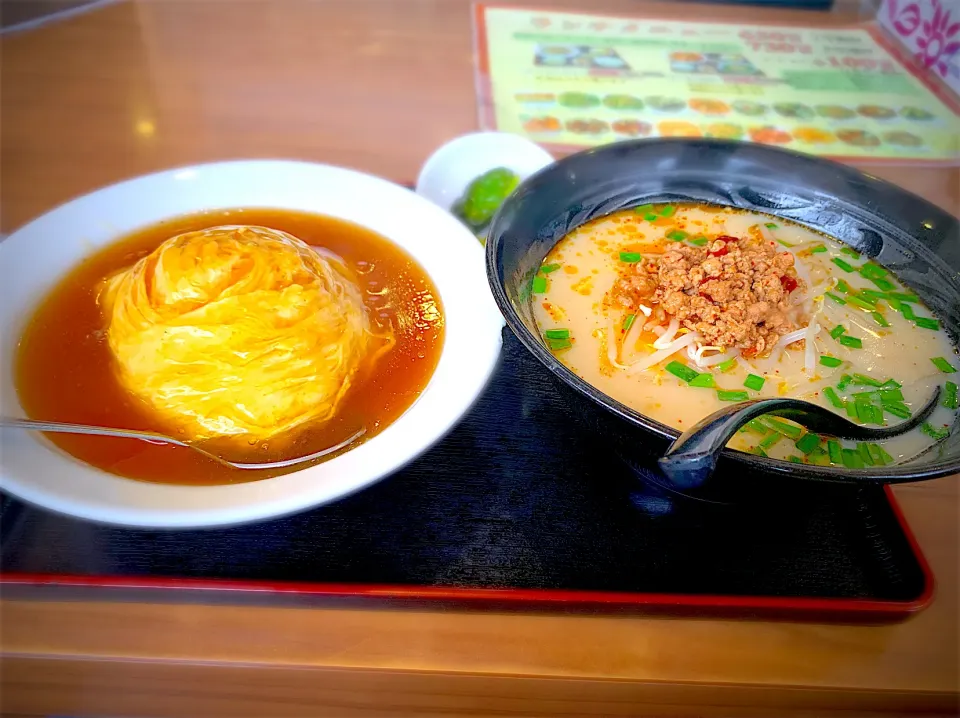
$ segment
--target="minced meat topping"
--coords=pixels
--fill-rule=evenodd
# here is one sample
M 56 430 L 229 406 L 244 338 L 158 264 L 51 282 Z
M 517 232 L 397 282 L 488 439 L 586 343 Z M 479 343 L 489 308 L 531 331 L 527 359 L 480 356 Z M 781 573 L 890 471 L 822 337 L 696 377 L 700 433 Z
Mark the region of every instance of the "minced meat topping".
M 613 298 L 619 304 L 632 308 L 644 303 L 654 309 L 653 322 L 662 316 L 678 318 L 681 326 L 698 333 L 707 345 L 739 349 L 746 357 L 766 355 L 781 336 L 797 328 L 791 317 L 790 293 L 804 290 L 803 281 L 795 274 L 793 254 L 785 251 L 777 252 L 773 243 L 757 236 L 740 239 L 721 235 L 704 247 L 681 245 L 671 247 L 656 260 L 649 258 L 635 265 L 614 287 Z

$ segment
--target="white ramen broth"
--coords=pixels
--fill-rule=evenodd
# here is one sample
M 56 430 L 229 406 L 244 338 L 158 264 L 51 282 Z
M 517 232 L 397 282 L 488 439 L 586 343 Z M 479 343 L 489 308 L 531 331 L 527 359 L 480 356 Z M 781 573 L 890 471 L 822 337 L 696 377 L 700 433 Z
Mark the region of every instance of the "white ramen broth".
M 894 425 L 922 407 L 938 385 L 944 388 L 939 406 L 922 427 L 880 443 L 859 443 L 810 434 L 788 420 L 763 418 L 752 422 L 731 441 L 730 447 L 778 459 L 856 469 L 894 463 L 917 455 L 948 434 L 957 414 L 958 352 L 930 310 L 890 272 L 834 240 L 779 218 L 709 205 L 649 205 L 608 215 L 575 229 L 552 249 L 531 284 L 534 313 L 545 342 L 568 368 L 613 399 L 680 431 L 733 402 L 762 397 L 788 396 L 814 402 L 866 425 Z M 710 276 L 723 261 L 731 274 Z

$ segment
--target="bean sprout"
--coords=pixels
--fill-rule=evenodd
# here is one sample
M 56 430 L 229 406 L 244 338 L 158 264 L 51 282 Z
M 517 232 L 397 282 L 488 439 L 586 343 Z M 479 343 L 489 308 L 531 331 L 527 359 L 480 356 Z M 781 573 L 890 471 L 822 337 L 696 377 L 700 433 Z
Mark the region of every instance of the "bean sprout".
M 732 352 L 726 352 L 702 359 L 699 365 L 705 368 L 720 364 L 731 359 L 739 359 L 739 350 Z
M 665 333 L 656 340 L 653 345 L 655 349 L 665 349 L 675 338 L 680 326 L 679 321 L 676 317 L 670 319 L 670 322 L 665 332 Z
M 810 322 L 807 328 L 805 342 L 804 363 L 803 368 L 809 372 L 811 372 L 815 369 L 817 357 L 816 358 L 815 338 L 820 328 L 815 319 Z
M 630 365 L 627 371 L 628 374 L 633 374 L 648 369 L 669 357 L 677 351 L 695 342 L 699 338 L 696 333 L 691 332 L 675 340 L 669 345 Z

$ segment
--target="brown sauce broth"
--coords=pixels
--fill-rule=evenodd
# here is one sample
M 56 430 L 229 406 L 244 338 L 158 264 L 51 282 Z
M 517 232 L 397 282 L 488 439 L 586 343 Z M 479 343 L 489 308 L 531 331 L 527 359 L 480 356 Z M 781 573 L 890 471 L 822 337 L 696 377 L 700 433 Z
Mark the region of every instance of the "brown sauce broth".
M 443 343 L 444 319 L 438 292 L 427 274 L 405 251 L 377 233 L 342 219 L 294 211 L 266 209 L 237 209 L 206 212 L 170 219 L 123 237 L 81 262 L 43 299 L 28 322 L 17 349 L 15 379 L 21 405 L 29 418 L 169 433 L 169 429 L 145 405 L 122 388 L 115 375 L 112 356 L 106 340 L 105 319 L 96 299 L 103 278 L 131 265 L 174 235 L 224 224 L 259 225 L 285 231 L 314 246 L 320 246 L 340 256 L 357 276 L 374 328 L 391 326 L 397 343 L 371 367 L 363 368 L 331 421 L 309 426 L 287 440 L 218 453 L 231 460 L 246 462 L 270 462 L 313 453 L 343 441 L 362 427 L 366 433 L 360 441 L 368 440 L 399 417 L 413 403 L 426 386 L 438 362 Z M 226 484 L 266 478 L 295 470 L 250 471 L 226 468 L 188 448 L 106 437 L 48 433 L 49 440 L 78 459 L 110 473 L 150 482 L 197 485 Z

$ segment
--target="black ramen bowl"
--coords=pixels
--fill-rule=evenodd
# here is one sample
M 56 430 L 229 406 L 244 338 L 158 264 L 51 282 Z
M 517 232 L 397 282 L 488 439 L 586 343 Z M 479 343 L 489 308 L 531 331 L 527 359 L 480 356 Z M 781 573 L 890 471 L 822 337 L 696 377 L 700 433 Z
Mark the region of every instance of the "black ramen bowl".
M 550 249 L 571 230 L 589 221 L 623 209 L 649 203 L 703 202 L 761 212 L 785 218 L 838 239 L 893 271 L 903 283 L 915 291 L 943 323 L 955 344 L 960 331 L 960 224 L 957 219 L 916 195 L 837 163 L 761 145 L 709 139 L 660 139 L 622 142 L 576 154 L 559 161 L 526 180 L 500 209 L 490 228 L 487 244 L 487 272 L 492 291 L 509 327 L 534 356 L 576 394 L 575 414 L 586 419 L 628 462 L 648 474 L 655 483 L 667 481 L 651 467 L 679 432 L 618 402 L 590 385 L 560 363 L 542 342 L 534 319 L 528 286 Z M 797 480 L 906 482 L 928 479 L 960 472 L 960 431 L 955 421 L 949 436 L 922 454 L 902 463 L 858 472 L 830 466 L 802 465 L 725 449 L 716 476 L 761 476 L 769 483 L 770 474 Z

